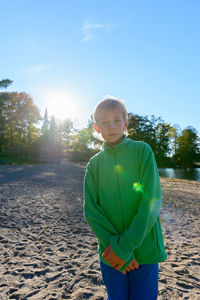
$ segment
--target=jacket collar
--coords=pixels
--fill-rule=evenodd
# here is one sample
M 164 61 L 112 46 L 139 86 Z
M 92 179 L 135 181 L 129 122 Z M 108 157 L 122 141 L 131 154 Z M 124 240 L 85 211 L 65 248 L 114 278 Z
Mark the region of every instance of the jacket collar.
M 108 142 L 104 142 L 103 145 L 103 149 L 106 151 L 117 151 L 123 148 L 124 145 L 128 143 L 128 140 L 126 135 L 124 135 L 124 137 L 122 141 L 118 144 L 111 146 L 106 143 Z

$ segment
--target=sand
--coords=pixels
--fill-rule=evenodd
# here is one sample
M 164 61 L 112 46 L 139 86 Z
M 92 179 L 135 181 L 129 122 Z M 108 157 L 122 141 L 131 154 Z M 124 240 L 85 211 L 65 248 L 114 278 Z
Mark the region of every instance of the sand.
M 83 200 L 82 187 L 85 166 L 77 163 L 56 162 L 43 165 L 17 166 L 0 166 L 0 300 L 13 299 L 27 299 L 31 300 L 50 299 L 68 299 L 79 300 L 83 299 L 100 300 L 106 300 L 106 292 L 101 277 L 98 260 L 96 239 L 83 218 L 82 209 Z M 163 205 L 161 216 L 164 237 L 168 258 L 165 262 L 160 264 L 159 285 L 159 299 L 200 299 L 200 238 L 199 222 L 200 212 L 200 182 L 182 180 L 166 179 L 161 178 L 163 198 Z

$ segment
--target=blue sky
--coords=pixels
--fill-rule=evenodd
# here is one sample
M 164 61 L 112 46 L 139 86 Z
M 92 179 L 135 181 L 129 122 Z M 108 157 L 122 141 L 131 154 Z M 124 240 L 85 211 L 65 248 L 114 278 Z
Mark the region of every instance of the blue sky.
M 176 123 L 180 125 L 182 129 L 189 125 L 195 127 L 200 134 L 200 20 L 200 2 L 191 0 L 159 0 L 134 1 L 60 0 L 55 1 L 49 0 L 32 0 L 4 1 L 0 0 L 1 13 L 0 24 L 0 80 L 8 78 L 15 82 L 7 91 L 25 91 L 33 97 L 34 102 L 39 108 L 42 116 L 46 106 L 50 115 L 55 114 L 57 118 L 77 118 L 76 125 L 85 127 L 96 103 L 105 95 L 112 95 L 125 99 L 128 111 L 142 115 L 149 115 L 161 116 L 164 120 L 172 125 Z

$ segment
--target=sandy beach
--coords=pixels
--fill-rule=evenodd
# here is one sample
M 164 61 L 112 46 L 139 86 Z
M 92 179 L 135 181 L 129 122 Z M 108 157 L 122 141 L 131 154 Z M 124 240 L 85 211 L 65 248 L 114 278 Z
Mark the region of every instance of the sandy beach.
M 47 299 L 51 300 L 68 299 L 79 300 L 83 299 L 100 300 L 106 300 L 106 293 L 101 278 L 97 253 L 97 244 L 96 239 L 83 218 L 83 196 L 82 185 L 85 168 L 83 164 L 68 162 L 55 162 L 46 164 L 25 166 L 0 166 L 0 300 L 15 299 L 24 299 L 34 300 Z M 200 212 L 200 182 L 161 178 L 163 201 L 163 205 L 161 213 L 161 220 L 168 259 L 159 265 L 160 272 L 159 277 L 159 300 L 182 299 L 200 299 L 200 230 L 199 226 Z

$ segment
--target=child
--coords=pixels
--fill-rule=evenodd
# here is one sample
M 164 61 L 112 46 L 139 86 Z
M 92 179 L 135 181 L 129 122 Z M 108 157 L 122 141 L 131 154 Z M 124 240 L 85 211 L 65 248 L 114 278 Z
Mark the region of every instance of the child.
M 97 237 L 98 241 L 98 251 L 103 281 L 106 287 L 108 296 L 107 300 L 153 300 L 157 299 L 158 291 L 158 263 L 164 261 L 167 256 L 165 252 L 159 216 L 161 205 L 161 193 L 159 176 L 155 159 L 152 151 L 149 145 L 143 142 L 134 141 L 127 138 L 125 134 L 128 124 L 127 112 L 124 104 L 121 100 L 110 97 L 104 99 L 97 104 L 94 113 L 94 128 L 97 133 L 101 135 L 104 141 L 103 150 L 90 159 L 87 168 L 84 180 L 84 215 L 90 227 Z

